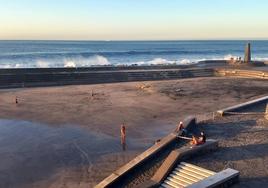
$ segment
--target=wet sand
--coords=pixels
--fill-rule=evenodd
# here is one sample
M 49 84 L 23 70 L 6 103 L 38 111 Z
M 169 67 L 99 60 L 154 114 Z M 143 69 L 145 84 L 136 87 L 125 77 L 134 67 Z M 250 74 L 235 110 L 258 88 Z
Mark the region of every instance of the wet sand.
M 183 80 L 148 82 L 143 82 L 74 86 L 35 88 L 7 90 L 0 90 L 0 132 L 1 136 L 0 147 L 0 187 L 92 187 L 119 167 L 153 144 L 155 140 L 164 136 L 173 130 L 177 122 L 189 115 L 206 113 L 225 107 L 266 95 L 268 91 L 268 81 L 260 80 L 217 78 L 197 78 Z M 120 126 L 124 121 L 127 126 L 127 151 L 122 152 L 120 144 Z M 19 104 L 15 104 L 15 97 L 17 95 Z

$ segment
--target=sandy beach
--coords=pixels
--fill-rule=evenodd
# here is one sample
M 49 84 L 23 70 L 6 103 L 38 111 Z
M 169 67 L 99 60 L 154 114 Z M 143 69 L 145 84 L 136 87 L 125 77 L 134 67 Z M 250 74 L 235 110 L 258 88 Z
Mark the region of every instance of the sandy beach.
M 121 83 L 109 84 L 68 86 L 0 90 L 1 141 L 0 150 L 0 187 L 92 187 L 119 167 L 150 146 L 158 139 L 166 135 L 174 129 L 177 123 L 189 115 L 196 115 L 206 113 L 263 96 L 268 94 L 268 82 L 263 80 L 220 78 L 197 78 L 191 79 L 166 81 Z M 127 128 L 127 151 L 123 152 L 120 143 L 120 125 L 125 121 Z M 18 97 L 18 104 L 15 104 L 15 97 Z

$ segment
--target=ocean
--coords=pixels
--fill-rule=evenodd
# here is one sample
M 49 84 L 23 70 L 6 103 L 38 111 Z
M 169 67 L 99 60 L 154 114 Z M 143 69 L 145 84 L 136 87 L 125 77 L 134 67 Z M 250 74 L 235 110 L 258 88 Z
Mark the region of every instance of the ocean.
M 249 42 L 252 44 L 253 59 L 260 60 L 268 59 L 268 41 L 264 40 L 252 41 L 232 41 L 224 41 L 0 41 L 0 68 L 36 68 L 59 67 L 77 67 L 100 66 L 112 65 L 116 66 L 123 65 L 148 65 L 171 64 L 187 64 L 196 63 L 202 60 L 208 60 L 229 59 L 232 57 L 243 57 L 245 45 Z

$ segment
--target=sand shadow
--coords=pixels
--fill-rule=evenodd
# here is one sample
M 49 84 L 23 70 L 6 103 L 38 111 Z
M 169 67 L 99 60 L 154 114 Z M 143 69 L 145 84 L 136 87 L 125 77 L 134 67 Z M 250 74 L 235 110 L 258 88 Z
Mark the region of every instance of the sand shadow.
M 261 177 L 249 178 L 245 178 L 241 177 L 240 180 L 240 182 L 238 184 L 233 186 L 233 188 L 250 188 L 267 187 L 268 183 L 268 177 Z
M 232 121 L 221 123 L 214 123 L 202 125 L 202 127 L 201 129 L 205 130 L 208 136 L 208 137 L 219 140 L 228 138 L 229 139 L 236 136 L 242 132 L 246 130 L 251 128 L 256 125 L 256 121 L 254 120 L 244 120 L 240 121 Z
M 247 160 L 252 159 L 261 158 L 265 156 L 268 156 L 268 143 L 264 143 L 266 144 L 255 144 L 242 146 L 228 147 L 223 147 L 219 148 L 219 150 L 220 156 L 219 154 L 217 158 L 214 159 L 217 161 L 230 161 Z

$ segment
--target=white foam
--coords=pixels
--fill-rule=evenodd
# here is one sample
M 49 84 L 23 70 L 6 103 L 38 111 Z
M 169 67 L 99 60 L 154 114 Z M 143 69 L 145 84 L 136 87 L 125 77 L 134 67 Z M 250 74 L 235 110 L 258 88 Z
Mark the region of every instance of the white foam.
M 190 64 L 194 63 L 190 60 L 188 59 L 184 59 L 180 61 L 179 64 L 183 64 L 188 65 L 186 64 Z
M 155 58 L 155 59 L 148 61 L 143 61 L 130 63 L 130 65 L 164 65 L 179 64 L 189 64 L 192 62 L 188 59 L 178 60 L 169 60 L 162 58 Z
M 48 62 L 44 61 L 37 61 L 37 63 L 36 63 L 38 68 L 49 68 L 50 66 L 50 64 Z
M 64 63 L 64 67 L 67 68 L 72 68 L 76 67 L 76 63 L 72 61 L 68 61 Z
M 258 58 L 253 58 L 253 60 L 260 61 L 268 61 L 268 58 L 263 58 L 265 57 L 261 58 L 263 57 L 256 57 Z
M 145 64 L 154 65 L 164 65 L 173 64 L 177 62 L 175 61 L 171 61 L 166 59 L 160 58 L 156 58 L 151 61 L 149 61 Z
M 0 68 L 6 69 L 10 68 L 14 68 L 9 64 L 3 64 L 5 65 L 0 65 Z
M 82 57 L 66 59 L 64 61 L 64 67 L 82 67 L 97 66 L 101 66 L 110 65 L 110 63 L 107 58 L 106 58 L 102 56 L 97 55 L 89 58 L 84 58 Z

